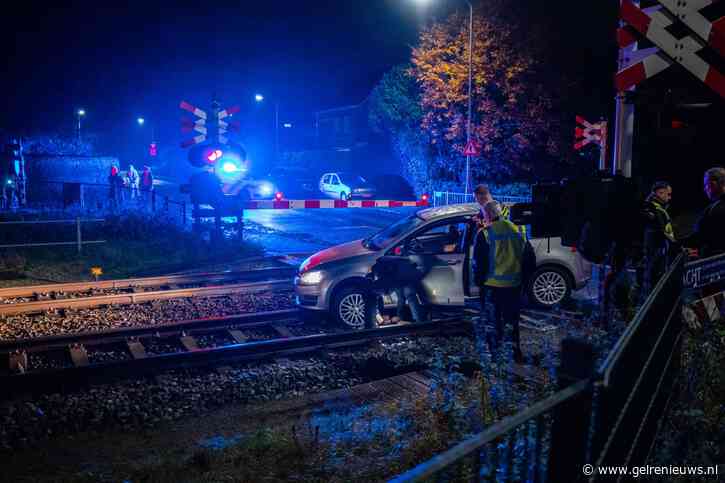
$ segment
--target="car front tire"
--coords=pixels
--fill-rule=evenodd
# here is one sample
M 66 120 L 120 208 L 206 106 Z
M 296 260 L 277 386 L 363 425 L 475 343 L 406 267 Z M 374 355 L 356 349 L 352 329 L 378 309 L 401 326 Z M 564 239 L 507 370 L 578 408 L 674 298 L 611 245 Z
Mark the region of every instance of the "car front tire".
M 370 312 L 367 306 L 367 301 L 369 298 L 369 292 L 365 287 L 358 285 L 352 285 L 342 289 L 335 295 L 331 310 L 332 315 L 334 320 L 345 327 L 354 330 L 360 330 L 365 328 L 370 317 Z
M 348 200 L 348 196 L 347 195 L 344 191 L 340 193 L 340 200 Z
M 565 269 L 552 266 L 544 266 L 537 269 L 529 280 L 527 293 L 529 301 L 535 306 L 543 308 L 550 308 L 560 303 L 569 297 L 572 291 L 572 278 Z

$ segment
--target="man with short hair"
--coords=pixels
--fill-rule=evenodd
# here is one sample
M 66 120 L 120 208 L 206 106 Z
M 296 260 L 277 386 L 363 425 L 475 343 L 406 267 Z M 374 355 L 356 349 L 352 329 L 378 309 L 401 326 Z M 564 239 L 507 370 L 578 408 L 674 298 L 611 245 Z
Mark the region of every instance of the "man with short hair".
M 496 351 L 503 339 L 505 324 L 511 324 L 513 329 L 514 360 L 519 363 L 523 361 L 520 345 L 519 325 L 523 262 L 524 252 L 526 243 L 520 227 L 503 218 L 499 204 L 495 200 L 484 204 L 485 226 L 477 235 L 474 251 L 474 271 L 477 283 L 482 291 L 490 292 L 494 308 L 494 335 L 488 338 L 492 351 Z
M 704 175 L 704 190 L 707 197 L 712 202 L 704 211 L 696 226 L 693 235 L 688 238 L 687 245 L 698 248 L 699 257 L 708 257 L 725 253 L 725 167 L 715 167 L 706 171 Z
M 476 200 L 480 206 L 479 214 L 477 216 L 479 223 L 483 222 L 485 218 L 483 211 L 484 206 L 491 201 L 495 201 L 487 184 L 478 184 L 474 190 L 474 196 Z M 509 210 L 508 206 L 503 205 L 499 204 L 501 212 L 501 216 L 505 219 L 509 219 Z
M 641 210 L 642 219 L 644 223 L 644 233 L 643 248 L 644 256 L 643 295 L 648 295 L 667 268 L 667 262 L 671 244 L 675 242 L 675 238 L 670 216 L 667 210 L 672 194 L 672 189 L 668 182 L 658 181 L 653 186 Z

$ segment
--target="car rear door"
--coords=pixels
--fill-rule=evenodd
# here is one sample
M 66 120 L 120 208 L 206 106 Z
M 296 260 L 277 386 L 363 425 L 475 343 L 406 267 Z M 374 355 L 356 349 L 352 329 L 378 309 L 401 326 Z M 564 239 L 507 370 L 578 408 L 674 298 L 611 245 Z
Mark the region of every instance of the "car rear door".
M 319 187 L 320 191 L 324 194 L 328 194 L 329 192 L 329 183 L 330 175 L 328 174 L 324 174 L 321 178 L 319 185 Z

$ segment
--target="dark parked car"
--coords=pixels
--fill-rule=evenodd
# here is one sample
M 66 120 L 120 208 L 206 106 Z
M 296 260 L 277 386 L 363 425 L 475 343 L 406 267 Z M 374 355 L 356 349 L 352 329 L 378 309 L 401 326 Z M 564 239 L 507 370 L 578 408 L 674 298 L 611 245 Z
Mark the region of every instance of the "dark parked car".
M 291 169 L 275 169 L 266 177 L 267 181 L 275 187 L 277 191 L 282 192 L 286 199 L 297 199 L 318 198 L 316 179 L 307 172 L 303 170 Z
M 372 180 L 372 184 L 375 188 L 376 194 L 376 198 L 381 199 L 398 200 L 403 201 L 416 200 L 416 196 L 412 187 L 405 178 L 399 175 L 388 174 L 376 176 Z

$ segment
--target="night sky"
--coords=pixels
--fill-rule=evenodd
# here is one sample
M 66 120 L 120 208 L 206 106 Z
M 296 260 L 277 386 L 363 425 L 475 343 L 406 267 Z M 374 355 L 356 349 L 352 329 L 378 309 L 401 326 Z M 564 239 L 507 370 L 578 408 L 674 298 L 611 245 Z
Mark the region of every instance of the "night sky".
M 38 2 L 25 2 L 20 10 L 3 12 L 5 58 L 9 61 L 4 89 L 9 106 L 1 112 L 0 127 L 21 132 L 54 131 L 73 132 L 75 110 L 82 106 L 89 113 L 84 122 L 90 131 L 113 132 L 120 138 L 139 135 L 135 119 L 139 114 L 157 125 L 159 141 L 177 144 L 180 139 L 178 102 L 183 99 L 204 106 L 215 91 L 226 105 L 239 104 L 248 116 L 259 115 L 260 106 L 254 106 L 253 93 L 262 92 L 269 101 L 279 99 L 283 120 L 302 119 L 321 109 L 356 103 L 364 99 L 387 68 L 407 60 L 421 25 L 456 10 L 467 11 L 466 3 L 456 0 L 429 0 L 430 5 L 424 9 L 411 0 L 299 1 L 177 2 L 170 6 L 146 2 L 114 7 L 103 6 L 98 2 L 77 2 L 65 7 L 48 7 Z M 611 5 L 578 7 L 582 2 L 556 2 L 553 6 L 539 0 L 509 0 L 526 22 L 543 23 L 549 34 L 551 68 L 582 79 L 587 91 L 571 94 L 582 97 L 582 110 L 596 111 L 613 106 L 611 72 L 617 52 L 612 49 L 613 2 L 586 2 Z

